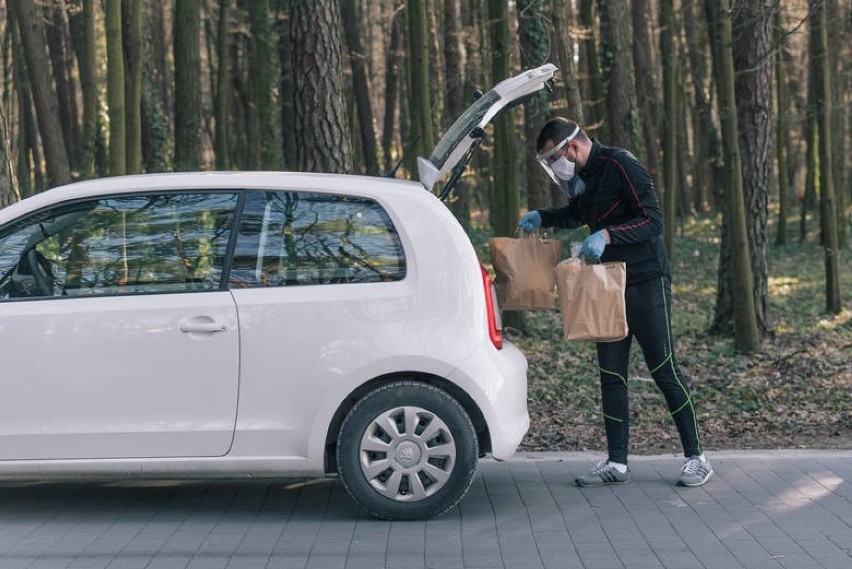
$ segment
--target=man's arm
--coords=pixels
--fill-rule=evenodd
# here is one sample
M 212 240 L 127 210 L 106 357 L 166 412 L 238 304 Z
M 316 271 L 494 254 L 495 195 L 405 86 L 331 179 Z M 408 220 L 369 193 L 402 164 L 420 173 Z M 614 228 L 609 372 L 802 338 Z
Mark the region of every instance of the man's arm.
M 558 207 L 542 209 L 538 210 L 542 217 L 542 226 L 547 227 L 555 227 L 573 229 L 585 224 L 580 218 L 576 200 L 573 200 L 566 205 Z

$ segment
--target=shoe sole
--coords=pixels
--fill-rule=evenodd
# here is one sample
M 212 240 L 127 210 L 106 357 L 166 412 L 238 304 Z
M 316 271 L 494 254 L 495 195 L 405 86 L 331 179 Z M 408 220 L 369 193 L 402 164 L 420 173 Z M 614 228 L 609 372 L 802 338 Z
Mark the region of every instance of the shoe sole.
M 631 479 L 620 481 L 614 481 L 604 482 L 604 481 L 593 483 L 585 483 L 575 478 L 575 484 L 580 487 L 593 487 L 613 485 L 621 485 L 629 483 Z
M 712 476 L 714 472 L 711 470 L 704 479 L 699 482 L 693 483 L 687 483 L 679 480 L 677 483 L 678 486 L 685 487 L 696 487 L 704 485 Z

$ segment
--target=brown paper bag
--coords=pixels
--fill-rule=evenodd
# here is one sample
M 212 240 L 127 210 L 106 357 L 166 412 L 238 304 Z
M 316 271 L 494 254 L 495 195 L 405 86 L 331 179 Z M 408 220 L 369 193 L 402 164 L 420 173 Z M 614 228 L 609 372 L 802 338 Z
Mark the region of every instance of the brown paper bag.
M 562 242 L 558 240 L 548 240 L 533 236 L 518 238 L 496 237 L 489 239 L 489 246 L 492 262 L 496 276 L 495 281 L 499 304 L 503 310 L 519 310 L 550 309 L 555 306 L 555 281 L 554 268 L 561 257 Z
M 625 302 L 626 266 L 624 262 L 616 262 L 586 265 L 577 259 L 570 259 L 557 265 L 555 271 L 565 339 L 569 341 L 586 340 L 600 342 L 616 341 L 625 338 L 628 333 Z

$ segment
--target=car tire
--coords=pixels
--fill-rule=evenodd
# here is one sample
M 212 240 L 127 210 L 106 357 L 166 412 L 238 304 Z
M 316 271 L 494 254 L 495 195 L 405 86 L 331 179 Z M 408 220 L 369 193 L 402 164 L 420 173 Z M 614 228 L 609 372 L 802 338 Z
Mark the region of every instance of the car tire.
M 443 390 L 424 383 L 404 381 L 387 384 L 369 393 L 355 404 L 344 420 L 337 440 L 337 458 L 339 475 L 347 491 L 358 504 L 377 517 L 392 520 L 430 518 L 444 513 L 456 505 L 467 492 L 475 475 L 478 458 L 478 442 L 475 430 L 469 416 L 458 402 Z

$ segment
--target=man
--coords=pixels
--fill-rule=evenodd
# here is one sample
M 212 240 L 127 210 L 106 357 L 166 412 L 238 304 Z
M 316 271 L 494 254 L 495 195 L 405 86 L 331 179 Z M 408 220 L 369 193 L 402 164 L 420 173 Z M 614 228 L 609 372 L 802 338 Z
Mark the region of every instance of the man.
M 528 233 L 541 226 L 571 228 L 588 225 L 592 233 L 582 242 L 581 253 L 584 257 L 605 262 L 625 261 L 627 270 L 626 304 L 629 333 L 624 340 L 597 344 L 604 421 L 609 456 L 575 482 L 581 486 L 627 483 L 630 479 L 627 459 L 629 430 L 628 393 L 628 365 L 631 343 L 635 336 L 643 352 L 645 361 L 656 384 L 662 392 L 679 433 L 685 459 L 677 485 L 701 486 L 709 479 L 713 471 L 701 448 L 695 411 L 690 390 L 677 364 L 671 327 L 671 279 L 662 233 L 662 216 L 651 177 L 646 168 L 627 150 L 606 146 L 590 138 L 576 123 L 559 117 L 547 121 L 537 139 L 538 161 L 569 200 L 565 206 L 527 212 L 519 221 L 519 227 Z

